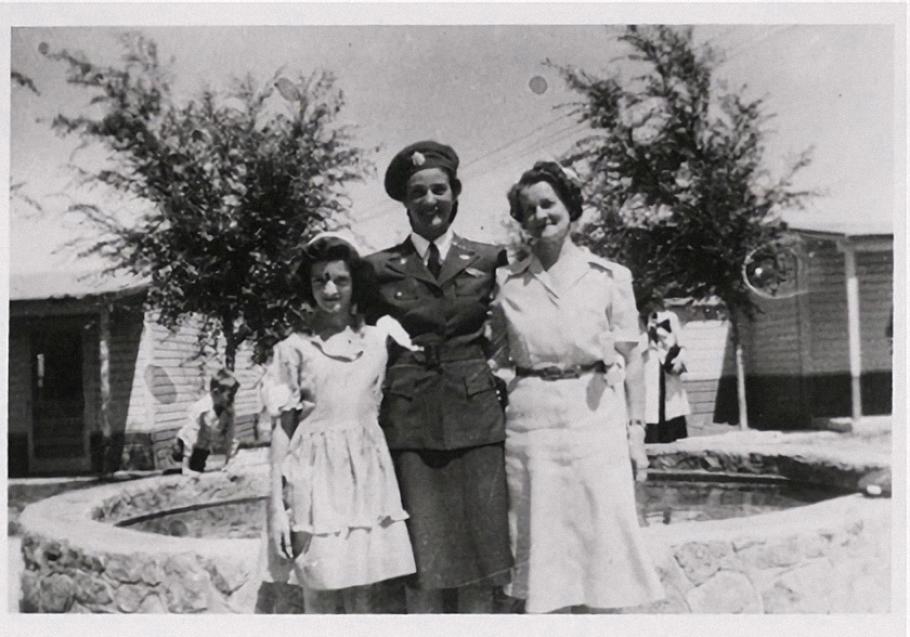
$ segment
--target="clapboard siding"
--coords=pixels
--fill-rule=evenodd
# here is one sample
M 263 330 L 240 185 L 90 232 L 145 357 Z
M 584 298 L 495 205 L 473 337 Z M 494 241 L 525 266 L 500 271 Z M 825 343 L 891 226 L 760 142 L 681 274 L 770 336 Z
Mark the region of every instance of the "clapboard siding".
M 862 372 L 870 372 L 890 370 L 892 365 L 891 343 L 886 334 L 893 310 L 893 253 L 881 252 L 857 254 L 857 273 L 859 281 L 861 341 L 862 345 Z
M 736 384 L 723 381 L 735 374 L 734 358 L 729 321 L 719 317 L 722 306 L 719 302 L 696 305 L 685 305 L 670 298 L 666 305 L 679 316 L 682 329 L 681 342 L 686 348 L 687 371 L 684 381 L 691 409 L 690 422 L 696 425 L 715 422 L 729 422 L 729 414 L 721 406 L 727 399 L 721 394 Z
M 743 342 L 745 365 L 748 375 L 777 375 L 798 372 L 801 364 L 798 327 L 799 317 L 799 305 L 796 298 L 775 300 L 754 297 L 759 309 L 753 322 L 744 324 L 744 335 Z
M 137 363 L 143 332 L 143 314 L 138 312 L 117 312 L 112 314 L 110 322 L 110 382 L 111 398 L 109 412 L 110 425 L 113 432 L 125 432 L 144 426 L 144 398 L 142 386 L 136 384 Z M 128 418 L 131 414 L 136 419 L 131 422 Z M 98 373 L 92 375 L 95 379 Z M 97 354 L 93 358 L 97 361 Z
M 848 335 L 846 293 L 846 284 L 844 274 L 844 255 L 838 251 L 836 246 L 832 241 L 816 243 L 810 252 L 809 267 L 809 320 L 812 332 L 810 352 L 814 372 L 818 374 L 831 374 L 849 370 Z
M 788 422 L 808 422 L 812 416 L 850 415 L 850 400 L 848 318 L 844 254 L 835 241 L 808 238 L 804 245 L 803 293 L 792 299 L 758 301 L 762 311 L 748 330 L 746 358 L 750 411 L 758 414 L 758 419 L 779 426 L 790 426 Z M 893 306 L 893 252 L 864 252 L 858 248 L 856 258 L 860 311 L 861 355 L 864 413 L 881 413 L 890 401 L 891 344 L 886 333 Z
M 692 320 L 684 323 L 683 341 L 686 346 L 687 354 L 688 378 L 691 380 L 716 379 L 733 373 L 733 353 L 730 341 L 730 330 L 728 321 L 716 319 L 712 320 Z
M 133 430 L 153 432 L 156 440 L 172 438 L 178 428 L 183 424 L 189 407 L 208 391 L 208 380 L 222 365 L 220 358 L 208 352 L 200 354 L 199 336 L 202 328 L 202 320 L 191 317 L 172 330 L 155 322 L 153 314 L 146 317 L 145 329 L 150 351 L 145 369 L 137 377 L 145 385 L 147 394 L 152 405 L 152 417 Z M 250 348 L 244 346 L 237 352 L 234 372 L 241 386 L 235 400 L 238 438 L 248 439 L 255 436 L 255 418 L 261 410 L 258 386 L 263 371 L 252 363 Z M 223 352 L 223 343 L 219 343 L 218 351 Z

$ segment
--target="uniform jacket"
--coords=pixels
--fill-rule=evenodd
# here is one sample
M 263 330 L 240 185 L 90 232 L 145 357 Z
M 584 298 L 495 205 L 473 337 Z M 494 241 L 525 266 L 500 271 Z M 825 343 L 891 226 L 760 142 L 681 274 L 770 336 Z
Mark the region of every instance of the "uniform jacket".
M 426 449 L 449 450 L 499 442 L 505 438 L 503 412 L 497 397 L 494 379 L 486 361 L 490 349 L 484 333 L 495 283 L 495 268 L 505 263 L 505 253 L 499 247 L 467 240 L 456 235 L 437 279 L 429 271 L 410 240 L 366 258 L 371 278 L 364 311 L 370 324 L 385 314 L 398 320 L 423 352 L 410 352 L 393 345 L 383 389 L 380 421 L 391 449 Z

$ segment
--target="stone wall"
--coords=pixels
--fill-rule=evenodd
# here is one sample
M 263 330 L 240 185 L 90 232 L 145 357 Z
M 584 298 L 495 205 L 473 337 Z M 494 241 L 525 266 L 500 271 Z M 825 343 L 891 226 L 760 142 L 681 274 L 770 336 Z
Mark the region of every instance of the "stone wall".
M 648 529 L 648 535 L 667 594 L 666 600 L 634 612 L 668 613 L 887 613 L 890 609 L 890 500 L 867 500 L 862 495 L 851 495 L 796 509 L 760 516 L 703 523 L 688 523 Z
M 263 464 L 244 467 L 242 474 L 210 473 L 194 480 L 175 475 L 73 491 L 30 505 L 20 517 L 23 539 L 22 611 L 36 612 L 171 612 L 176 613 L 251 612 L 261 579 L 257 570 L 260 540 L 175 538 L 112 526 L 118 521 L 186 506 L 260 496 L 267 492 L 268 466 Z M 625 611 L 645 613 L 739 613 L 828 612 L 851 613 L 888 612 L 890 601 L 890 499 L 869 499 L 856 493 L 797 508 L 745 518 L 655 526 L 643 530 L 667 592 L 667 599 L 654 605 Z M 888 465 L 883 455 L 830 451 L 823 455 L 816 445 L 775 444 L 771 437 L 736 443 L 723 442 L 723 437 L 695 439 L 649 449 L 654 468 L 668 472 L 741 473 L 771 475 L 852 489 L 864 474 Z
M 253 607 L 248 597 L 255 592 L 259 540 L 174 538 L 115 527 L 113 523 L 153 512 L 161 512 L 202 503 L 260 496 L 267 492 L 267 466 L 263 465 L 243 474 L 209 473 L 196 480 L 174 475 L 74 491 L 30 505 L 21 516 L 23 562 L 21 611 L 30 612 L 102 612 L 121 613 L 148 612 L 192 613 L 207 612 L 243 612 Z

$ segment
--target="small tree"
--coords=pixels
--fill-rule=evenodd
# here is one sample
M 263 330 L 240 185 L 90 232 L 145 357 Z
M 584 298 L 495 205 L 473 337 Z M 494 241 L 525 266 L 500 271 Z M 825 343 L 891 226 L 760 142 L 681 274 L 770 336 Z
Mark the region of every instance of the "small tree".
M 42 208 L 39 202 L 28 195 L 25 191 L 26 183 L 23 181 L 17 181 L 11 174 L 10 181 L 10 197 L 11 201 L 19 201 L 34 210 L 41 212 Z M 11 69 L 10 79 L 12 88 L 15 89 L 19 88 L 26 89 L 36 95 L 40 96 L 40 92 L 32 79 L 25 74 L 15 69 Z
M 582 238 L 592 249 L 623 262 L 633 270 L 639 307 L 669 296 L 718 297 L 728 310 L 736 356 L 740 425 L 747 428 L 743 357 L 741 344 L 743 320 L 752 320 L 758 308 L 743 271 L 756 249 L 772 255 L 786 228 L 779 215 L 783 208 L 797 206 L 811 193 L 794 189 L 793 176 L 809 163 L 809 152 L 805 150 L 779 178 L 773 180 L 763 166 L 767 115 L 763 99 L 746 99 L 744 86 L 737 91 L 725 91 L 714 84 L 712 76 L 719 56 L 709 46 L 695 47 L 690 29 L 629 26 L 618 39 L 630 47 L 626 63 L 639 74 L 624 82 L 617 76 L 603 78 L 575 68 L 558 67 L 569 86 L 585 98 L 573 106 L 579 119 L 590 126 L 592 134 L 579 141 L 567 157 L 585 175 L 588 200 L 598 213 L 591 231 Z
M 136 218 L 89 203 L 77 203 L 69 209 L 82 214 L 101 234 L 84 251 L 110 258 L 113 270 L 123 270 L 150 278 L 147 306 L 157 311 L 161 323 L 172 327 L 192 314 L 206 318 L 206 335 L 223 337 L 226 367 L 233 369 L 238 345 L 252 339 L 262 350 L 276 341 L 302 305 L 298 290 L 290 281 L 302 241 L 319 231 L 346 223 L 345 184 L 362 178 L 370 168 L 363 151 L 352 145 L 350 129 L 334 124 L 345 102 L 330 73 L 320 71 L 293 83 L 277 74 L 262 88 L 249 77 L 235 81 L 227 96 L 207 88 L 182 105 L 172 97 L 170 70 L 160 64 L 155 43 L 134 32 L 121 37 L 125 52 L 122 66 L 102 66 L 67 50 L 46 54 L 67 64 L 67 82 L 92 91 L 93 115 L 57 115 L 51 124 L 61 135 L 76 135 L 109 151 L 111 161 L 98 170 L 75 167 L 83 183 L 104 184 L 144 208 Z M 270 99 L 277 88 L 285 113 L 270 109 Z

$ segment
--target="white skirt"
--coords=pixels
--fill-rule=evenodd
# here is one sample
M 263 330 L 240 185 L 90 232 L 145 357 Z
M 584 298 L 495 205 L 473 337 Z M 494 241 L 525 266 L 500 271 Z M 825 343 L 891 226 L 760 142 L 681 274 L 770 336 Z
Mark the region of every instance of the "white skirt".
M 642 536 L 635 507 L 634 484 L 628 449 L 624 392 L 622 384 L 607 386 L 601 374 L 585 374 L 582 378 L 548 381 L 534 377 L 518 378 L 512 388 L 507 416 L 506 466 L 510 500 L 510 527 L 515 567 L 507 594 L 526 600 L 526 612 L 547 612 L 574 605 L 605 609 L 635 606 L 663 599 L 664 591 Z

